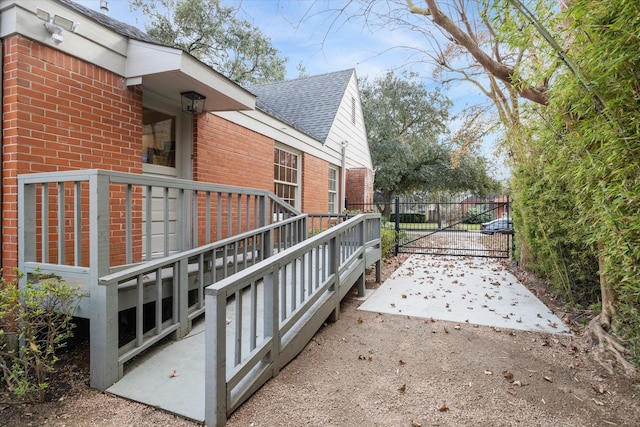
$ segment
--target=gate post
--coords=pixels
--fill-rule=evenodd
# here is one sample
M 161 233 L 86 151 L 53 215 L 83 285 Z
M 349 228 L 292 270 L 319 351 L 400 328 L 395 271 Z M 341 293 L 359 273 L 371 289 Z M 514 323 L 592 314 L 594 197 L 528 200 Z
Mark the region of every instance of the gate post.
M 397 256 L 399 252 L 399 242 L 400 222 L 399 201 L 399 197 L 397 194 L 395 197 L 395 246 L 394 255 Z

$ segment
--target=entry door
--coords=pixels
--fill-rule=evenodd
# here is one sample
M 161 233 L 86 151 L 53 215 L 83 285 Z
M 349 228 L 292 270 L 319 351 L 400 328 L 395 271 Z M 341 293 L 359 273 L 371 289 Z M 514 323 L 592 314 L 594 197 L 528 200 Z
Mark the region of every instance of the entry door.
M 143 150 L 142 159 L 143 165 L 142 169 L 144 174 L 175 178 L 179 177 L 178 165 L 180 152 L 176 137 L 176 116 L 151 109 L 145 108 L 143 112 Z M 177 227 L 178 209 L 177 190 L 169 190 L 166 204 L 163 189 L 154 187 L 152 191 L 151 215 L 152 219 L 151 230 L 151 257 L 161 257 L 177 251 L 179 247 L 179 237 Z M 145 191 L 145 198 L 143 202 L 143 249 L 146 259 L 147 241 L 147 204 Z M 168 229 L 165 233 L 165 216 L 168 220 Z

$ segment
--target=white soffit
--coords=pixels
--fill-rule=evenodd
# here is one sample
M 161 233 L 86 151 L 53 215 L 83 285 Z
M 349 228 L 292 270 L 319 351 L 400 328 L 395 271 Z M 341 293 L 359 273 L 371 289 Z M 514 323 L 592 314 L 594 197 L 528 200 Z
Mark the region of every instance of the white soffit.
M 143 87 L 163 95 L 180 104 L 180 93 L 186 91 L 194 91 L 206 96 L 205 107 L 206 111 L 226 111 L 253 110 L 255 106 L 255 96 L 249 92 L 190 55 L 178 49 L 138 41 L 130 40 L 127 57 L 126 76 L 128 85 L 142 84 Z

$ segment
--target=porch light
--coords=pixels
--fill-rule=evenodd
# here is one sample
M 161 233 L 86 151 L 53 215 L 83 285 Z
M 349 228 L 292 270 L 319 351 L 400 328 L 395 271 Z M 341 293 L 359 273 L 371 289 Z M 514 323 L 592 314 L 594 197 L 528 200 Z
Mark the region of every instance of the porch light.
M 181 92 L 182 106 L 182 111 L 192 115 L 196 115 L 200 114 L 204 112 L 205 96 L 193 91 Z

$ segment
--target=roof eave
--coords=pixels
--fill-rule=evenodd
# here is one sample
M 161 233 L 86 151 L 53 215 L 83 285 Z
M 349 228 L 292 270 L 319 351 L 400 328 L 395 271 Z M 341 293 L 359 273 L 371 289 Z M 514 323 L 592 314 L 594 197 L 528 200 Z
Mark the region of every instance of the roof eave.
M 194 91 L 206 96 L 205 107 L 207 111 L 234 111 L 255 109 L 255 96 L 248 91 L 182 50 L 130 39 L 128 48 L 126 70 L 127 85 L 141 85 L 146 89 L 162 94 L 166 97 L 179 103 L 181 93 L 187 91 Z

